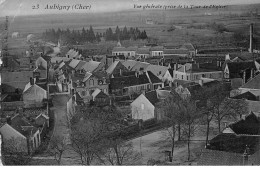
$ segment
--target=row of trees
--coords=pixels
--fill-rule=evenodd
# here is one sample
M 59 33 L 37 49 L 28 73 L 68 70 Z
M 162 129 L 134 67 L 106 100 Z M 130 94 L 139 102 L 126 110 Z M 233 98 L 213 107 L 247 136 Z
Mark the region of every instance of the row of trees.
M 127 29 L 126 25 L 123 29 L 119 29 L 118 25 L 115 30 L 114 32 L 111 28 L 105 29 L 107 30 L 103 33 L 95 32 L 94 31 L 91 25 L 88 30 L 83 27 L 81 31 L 77 30 L 73 30 L 71 31 L 70 29 L 62 30 L 59 27 L 57 30 L 53 29 L 46 30 L 43 34 L 42 36 L 44 40 L 49 41 L 56 42 L 59 40 L 63 40 L 61 41 L 70 44 L 74 45 L 77 44 L 82 44 L 88 42 L 92 42 L 90 43 L 96 42 L 100 42 L 102 37 L 103 38 L 107 41 L 111 41 L 111 40 L 115 41 L 120 40 L 124 40 L 135 39 L 133 40 L 140 39 L 146 39 L 148 38 L 145 30 L 141 31 L 137 28 L 133 28 Z
M 164 111 L 165 120 L 171 124 L 171 128 L 167 128 L 168 136 L 167 138 L 170 138 L 171 142 L 171 157 L 173 157 L 174 150 L 175 144 L 176 132 L 178 135 L 178 141 L 181 141 L 184 137 L 187 142 L 188 150 L 188 161 L 191 157 L 190 150 L 190 145 L 191 139 L 195 134 L 197 129 L 206 126 L 206 134 L 205 143 L 207 146 L 209 139 L 209 134 L 210 128 L 214 119 L 217 121 L 218 131 L 221 134 L 221 122 L 225 119 L 234 119 L 241 118 L 243 114 L 247 113 L 248 109 L 248 106 L 245 100 L 235 100 L 229 98 L 229 92 L 226 88 L 225 84 L 221 83 L 211 87 L 206 87 L 200 90 L 198 90 L 190 97 L 185 99 L 181 98 L 173 89 L 173 94 L 164 100 L 161 104 L 161 106 Z
M 122 114 L 117 111 L 114 107 L 109 107 L 105 109 L 101 109 L 93 106 L 89 107 L 81 107 L 81 109 L 77 111 L 76 115 L 72 118 L 70 126 L 71 128 L 71 145 L 67 146 L 66 142 L 64 142 L 64 138 L 60 137 L 55 137 L 51 140 L 50 144 L 50 148 L 51 156 L 52 154 L 59 165 L 61 162 L 62 156 L 65 151 L 73 151 L 77 156 L 79 160 L 81 165 L 92 165 L 95 161 L 95 164 L 112 165 L 126 165 L 133 164 L 141 156 L 133 150 L 133 146 L 131 142 L 126 142 L 119 137 L 114 137 L 109 134 L 111 130 L 119 130 L 122 128 L 118 123 L 118 119 L 122 118 Z

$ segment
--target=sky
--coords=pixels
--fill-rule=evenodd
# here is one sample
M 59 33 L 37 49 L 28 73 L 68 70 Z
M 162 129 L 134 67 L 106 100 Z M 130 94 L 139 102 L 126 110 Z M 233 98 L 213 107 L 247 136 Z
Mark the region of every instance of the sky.
M 250 4 L 259 3 L 259 0 L 0 0 L 0 17 L 7 16 L 5 15 L 12 16 L 30 15 L 43 14 L 70 13 L 72 12 L 77 13 L 84 13 L 103 12 L 116 11 L 129 10 L 134 9 L 134 4 L 143 5 L 147 4 L 151 4 L 158 5 L 158 4 L 165 5 L 227 5 L 246 4 Z M 53 4 L 61 6 L 70 6 L 69 10 L 61 10 L 43 9 L 48 5 L 55 5 Z M 82 9 L 72 10 L 72 6 L 81 4 L 82 6 L 86 6 L 91 5 L 91 9 L 87 10 Z M 32 9 L 33 6 L 37 7 L 37 4 L 39 4 L 39 9 Z

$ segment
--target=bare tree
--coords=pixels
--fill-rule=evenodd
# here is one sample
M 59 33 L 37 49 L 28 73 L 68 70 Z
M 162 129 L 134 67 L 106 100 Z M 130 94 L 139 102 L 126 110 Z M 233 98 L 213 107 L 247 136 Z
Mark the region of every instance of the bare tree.
M 248 109 L 248 106 L 246 101 L 242 99 L 241 100 L 237 100 L 228 98 L 229 96 L 229 92 L 225 87 L 223 83 L 220 83 L 210 87 L 205 87 L 201 90 L 197 92 L 196 98 L 198 98 L 200 104 L 199 109 L 203 112 L 204 116 L 204 122 L 205 120 L 207 126 L 206 133 L 206 146 L 208 142 L 210 125 L 211 121 L 215 118 L 217 121 L 219 133 L 221 132 L 221 121 L 226 118 L 231 118 L 236 119 L 239 114 L 240 118 L 243 114 L 247 113 Z
M 50 141 L 48 153 L 53 156 L 54 156 L 54 158 L 59 165 L 60 165 L 63 153 L 67 150 L 68 146 L 67 148 L 66 138 L 61 136 L 54 136 Z
M 162 110 L 164 115 L 163 116 L 164 120 L 171 125 L 171 128 L 166 128 L 169 137 L 171 141 L 171 156 L 170 160 L 172 161 L 172 159 L 174 151 L 175 142 L 176 128 L 178 128 L 178 135 L 180 140 L 181 131 L 180 133 L 180 125 L 182 122 L 182 115 L 184 111 L 183 102 L 183 101 L 179 95 L 174 91 L 172 91 L 172 93 L 165 99 L 160 104 L 161 110 Z
M 184 136 L 186 136 L 187 140 L 188 152 L 188 160 L 190 160 L 190 145 L 191 137 L 193 137 L 198 126 L 199 122 L 199 120 L 201 116 L 200 112 L 197 110 L 196 103 L 194 101 L 190 100 L 186 100 L 182 102 L 185 108 L 183 115 L 184 121 L 184 125 L 182 129 Z
M 107 147 L 103 156 L 103 163 L 107 162 L 111 165 L 131 165 L 133 164 L 140 159 L 140 154 L 134 151 L 133 146 L 131 142 L 127 142 L 119 138 L 114 138 L 116 139 L 112 139 L 106 140 L 107 144 Z
M 87 121 L 83 120 L 79 122 L 78 121 L 77 125 L 72 126 L 71 140 L 72 144 L 72 149 L 79 155 L 80 159 L 82 165 L 91 165 L 92 160 L 93 160 L 95 155 L 100 149 L 100 145 L 98 141 L 102 134 L 102 130 L 101 130 L 99 122 L 97 121 L 91 120 L 93 121 Z
M 5 164 L 8 165 L 27 165 L 30 161 L 32 157 L 31 154 L 28 153 L 27 141 L 22 139 L 15 138 L 11 138 L 7 140 L 4 140 L 2 147 L 2 154 L 4 161 Z

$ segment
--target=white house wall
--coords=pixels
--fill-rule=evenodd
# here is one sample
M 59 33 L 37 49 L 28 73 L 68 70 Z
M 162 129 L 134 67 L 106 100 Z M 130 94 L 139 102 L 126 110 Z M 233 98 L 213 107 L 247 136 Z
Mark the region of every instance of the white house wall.
M 146 120 L 154 118 L 154 112 L 155 108 L 142 93 L 140 96 L 131 103 L 132 117 L 134 119 L 141 119 L 145 121 Z

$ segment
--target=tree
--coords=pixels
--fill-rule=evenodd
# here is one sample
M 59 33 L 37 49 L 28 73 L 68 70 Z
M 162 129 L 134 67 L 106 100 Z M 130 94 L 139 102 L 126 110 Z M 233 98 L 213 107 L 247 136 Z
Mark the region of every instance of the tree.
M 240 117 L 244 114 L 248 112 L 248 106 L 246 101 L 242 99 L 240 100 L 230 99 L 229 96 L 229 92 L 225 87 L 224 83 L 220 83 L 210 87 L 205 87 L 199 92 L 198 93 L 197 97 L 200 101 L 200 105 L 203 104 L 200 108 L 204 115 L 204 119 L 207 125 L 206 136 L 206 145 L 208 142 L 209 130 L 211 121 L 215 118 L 217 121 L 219 133 L 221 132 L 221 121 L 226 118 L 232 118 L 236 119 L 239 114 Z
M 26 165 L 30 162 L 32 157 L 31 154 L 28 153 L 28 148 L 26 142 L 26 140 L 15 138 L 13 137 L 5 141 L 2 143 L 2 154 L 4 161 L 5 164 L 8 165 Z
M 67 150 L 68 147 L 67 146 L 66 140 L 65 139 L 67 138 L 60 136 L 54 136 L 50 141 L 50 143 L 48 153 L 53 156 L 54 156 L 54 158 L 59 165 L 60 165 L 63 153 Z
M 187 99 L 183 101 L 183 106 L 185 107 L 184 111 L 183 116 L 184 125 L 182 129 L 184 137 L 185 135 L 187 139 L 188 153 L 188 162 L 190 159 L 190 145 L 191 137 L 193 137 L 197 128 L 199 121 L 199 117 L 200 119 L 201 115 L 197 109 L 196 102 L 190 99 Z
M 78 122 L 79 123 L 73 125 L 72 128 L 71 139 L 72 145 L 72 149 L 79 155 L 80 159 L 82 165 L 91 165 L 92 159 L 93 161 L 95 154 L 99 153 L 100 147 L 98 140 L 99 138 L 103 138 L 101 136 L 103 132 L 98 121 L 96 120 L 88 121 L 82 120 Z
M 178 134 L 180 138 L 180 125 L 183 119 L 182 120 L 183 111 L 184 113 L 183 101 L 179 95 L 174 91 L 172 91 L 171 95 L 165 99 L 164 100 L 160 105 L 163 111 L 164 116 L 163 117 L 165 121 L 166 122 L 170 124 L 171 128 L 168 128 L 168 125 L 167 128 L 168 136 L 170 137 L 171 141 L 171 161 L 173 156 L 175 143 L 175 139 L 176 127 L 178 123 L 178 129 L 179 133 Z
M 101 160 L 104 164 L 107 162 L 111 165 L 133 165 L 136 161 L 140 159 L 140 154 L 135 152 L 133 149 L 133 146 L 131 142 L 126 142 L 123 140 L 119 138 L 113 138 L 115 139 L 111 139 L 105 140 L 107 144 L 107 146 L 105 149 L 105 151 L 103 157 L 105 157 Z

